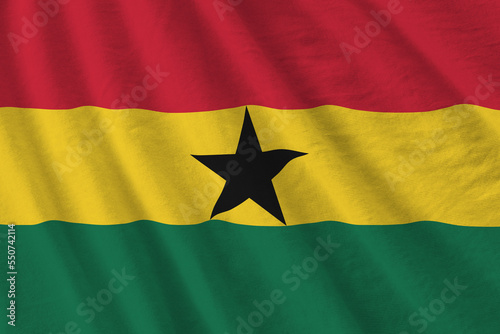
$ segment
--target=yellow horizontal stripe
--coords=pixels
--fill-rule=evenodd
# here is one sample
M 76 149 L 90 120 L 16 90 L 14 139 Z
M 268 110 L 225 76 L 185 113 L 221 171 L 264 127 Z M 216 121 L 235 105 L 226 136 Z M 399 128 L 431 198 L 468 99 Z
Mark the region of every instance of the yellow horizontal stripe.
M 466 226 L 500 226 L 500 112 L 471 105 L 459 105 L 445 109 L 420 113 L 378 113 L 326 106 L 305 110 L 279 110 L 258 106 L 248 106 L 263 151 L 285 149 L 309 153 L 291 162 L 272 180 L 288 225 L 334 220 L 352 224 L 391 225 L 426 220 Z M 244 107 L 206 112 L 174 114 L 140 110 L 110 110 L 94 107 L 82 107 L 70 110 L 0 108 L 0 214 L 2 224 L 13 223 L 30 225 L 52 220 L 104 225 L 125 223 L 144 219 L 170 224 L 195 224 L 208 220 L 224 184 L 224 180 L 190 155 L 235 154 L 244 116 Z M 240 224 L 281 226 L 280 222 L 252 201 L 248 200 L 237 207 L 213 218 Z

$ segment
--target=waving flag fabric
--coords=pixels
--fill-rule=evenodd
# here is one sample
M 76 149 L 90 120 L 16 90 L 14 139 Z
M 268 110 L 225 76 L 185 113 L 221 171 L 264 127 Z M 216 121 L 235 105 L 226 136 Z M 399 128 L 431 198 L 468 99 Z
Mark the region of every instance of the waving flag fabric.
M 211 333 L 230 334 L 277 333 L 408 334 L 412 333 L 493 334 L 500 332 L 497 310 L 500 306 L 500 40 L 500 4 L 495 0 L 423 2 L 403 0 L 337 1 L 273 1 L 221 0 L 197 2 L 145 1 L 22 0 L 1 2 L 0 44 L 0 236 L 4 257 L 2 333 L 150 333 Z

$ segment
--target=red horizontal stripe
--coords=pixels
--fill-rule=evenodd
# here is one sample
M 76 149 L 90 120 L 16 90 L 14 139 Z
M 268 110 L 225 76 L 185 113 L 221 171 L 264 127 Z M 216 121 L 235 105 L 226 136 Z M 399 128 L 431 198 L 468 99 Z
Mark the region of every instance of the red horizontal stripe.
M 313 0 L 276 1 L 220 0 L 236 4 L 220 19 L 212 1 L 64 0 L 57 12 L 54 7 L 46 25 L 38 0 L 5 0 L 0 3 L 0 51 L 0 106 L 43 108 L 70 108 L 85 105 L 105 107 L 125 107 L 112 102 L 141 85 L 148 73 L 147 66 L 171 73 L 158 87 L 150 90 L 135 89 L 136 98 L 146 91 L 147 97 L 136 105 L 141 108 L 170 112 L 212 110 L 250 104 L 263 105 L 276 108 L 307 108 L 327 104 L 372 111 L 425 111 L 462 103 L 467 96 L 479 96 L 467 102 L 500 110 L 500 87 L 483 87 L 480 77 L 500 82 L 500 2 L 496 0 L 417 1 L 401 0 L 401 12 L 392 15 L 392 20 L 360 53 L 351 55 L 352 61 L 348 63 L 338 44 L 343 42 L 354 45 L 355 27 L 364 28 L 373 18 L 369 12 L 388 9 L 388 0 L 347 1 Z M 22 36 L 23 17 L 32 23 L 35 16 L 41 26 L 35 36 L 27 37 L 27 43 L 19 44 L 16 54 L 9 39 L 13 33 Z M 147 84 L 150 89 L 155 83 L 150 79 Z

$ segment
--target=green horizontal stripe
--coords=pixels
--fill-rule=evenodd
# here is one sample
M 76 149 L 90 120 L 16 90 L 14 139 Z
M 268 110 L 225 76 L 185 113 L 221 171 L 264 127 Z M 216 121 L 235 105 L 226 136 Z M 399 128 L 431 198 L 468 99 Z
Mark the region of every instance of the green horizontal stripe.
M 432 222 L 421 222 L 405 225 L 383 226 L 359 226 L 330 222 L 283 227 L 242 226 L 216 220 L 193 226 L 166 225 L 148 221 L 140 221 L 124 225 L 99 226 L 54 222 L 31 226 L 16 226 L 17 281 L 16 286 L 16 328 L 9 327 L 4 314 L 0 333 L 120 333 L 221 333 L 236 333 L 241 318 L 249 327 L 239 333 L 334 333 L 347 334 L 454 333 L 499 333 L 500 327 L 500 228 L 461 227 Z M 6 262 L 6 226 L 2 226 L 1 248 Z M 2 279 L 0 294 L 5 295 L 8 288 L 6 279 Z M 6 312 L 6 300 L 2 297 L 2 313 Z M 325 245 L 329 240 L 336 245 L 329 250 Z M 95 297 L 95 310 L 88 304 Z

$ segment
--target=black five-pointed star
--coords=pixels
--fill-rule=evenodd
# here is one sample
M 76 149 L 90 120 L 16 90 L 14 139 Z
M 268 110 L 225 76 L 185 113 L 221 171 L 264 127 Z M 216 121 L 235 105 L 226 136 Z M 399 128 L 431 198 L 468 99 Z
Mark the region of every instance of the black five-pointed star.
M 213 155 L 193 155 L 193 157 L 227 181 L 220 196 L 214 207 L 211 217 L 234 208 L 248 199 L 253 200 L 285 225 L 286 223 L 273 185 L 272 180 L 291 160 L 307 154 L 283 149 L 262 152 L 258 139 L 247 108 L 246 108 L 244 121 L 237 149 L 235 154 Z

